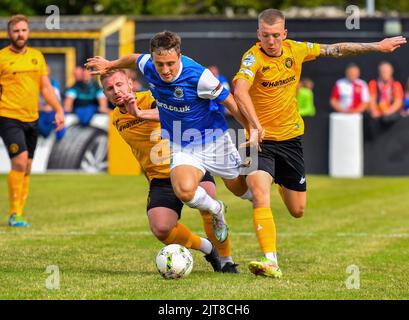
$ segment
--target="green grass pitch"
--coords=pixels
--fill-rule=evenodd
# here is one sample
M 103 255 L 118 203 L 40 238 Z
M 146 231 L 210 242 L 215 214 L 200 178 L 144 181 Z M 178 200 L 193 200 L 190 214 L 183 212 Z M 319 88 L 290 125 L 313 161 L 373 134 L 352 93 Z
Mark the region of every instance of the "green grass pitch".
M 0 226 L 0 299 L 390 299 L 409 299 L 409 178 L 334 179 L 318 176 L 309 176 L 308 208 L 303 219 L 293 219 L 285 209 L 274 186 L 272 193 L 272 206 L 277 227 L 279 259 L 284 278 L 278 280 L 256 277 L 247 270 L 247 262 L 261 256 L 253 229 L 251 204 L 235 197 L 226 190 L 221 181 L 217 180 L 218 196 L 228 204 L 227 218 L 230 226 L 233 256 L 241 271 L 239 275 L 215 274 L 199 252 L 193 252 L 194 268 L 189 278 L 176 281 L 162 279 L 156 270 L 154 260 L 162 244 L 154 238 L 149 229 L 145 211 L 147 184 L 144 177 L 112 177 L 105 175 L 34 175 L 26 211 L 33 226 L 28 229 L 10 229 L 7 225 L 7 175 L 0 175 L 0 208 L 2 215 Z M 203 236 L 201 220 L 198 213 L 185 207 L 181 221 Z M 46 289 L 46 281 L 51 275 L 45 271 L 51 264 L 59 267 L 61 287 L 57 290 Z M 348 277 L 359 275 L 346 272 L 349 265 L 356 265 L 359 269 L 360 289 L 347 289 Z

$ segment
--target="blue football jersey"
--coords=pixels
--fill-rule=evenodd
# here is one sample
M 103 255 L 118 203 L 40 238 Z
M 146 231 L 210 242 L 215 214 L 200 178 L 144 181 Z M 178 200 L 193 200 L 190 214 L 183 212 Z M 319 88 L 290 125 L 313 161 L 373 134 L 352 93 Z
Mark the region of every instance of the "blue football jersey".
M 143 73 L 158 107 L 163 138 L 168 138 L 174 143 L 185 146 L 191 143 L 196 144 L 202 144 L 211 141 L 217 137 L 221 136 L 228 128 L 224 115 L 220 110 L 220 103 L 224 101 L 230 93 L 225 89 L 217 78 L 207 69 L 193 60 L 187 57 L 182 55 L 180 69 L 178 74 L 172 82 L 164 82 L 160 77 L 155 68 L 150 54 L 145 54 L 138 57 L 137 64 L 139 70 Z

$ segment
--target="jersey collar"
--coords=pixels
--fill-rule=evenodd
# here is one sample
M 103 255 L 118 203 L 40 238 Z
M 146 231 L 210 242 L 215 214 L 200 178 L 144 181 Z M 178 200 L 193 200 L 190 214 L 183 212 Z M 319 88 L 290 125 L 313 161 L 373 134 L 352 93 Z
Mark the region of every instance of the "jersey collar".
M 284 52 L 284 46 L 282 46 L 282 51 L 280 56 L 272 56 L 270 55 L 266 52 L 265 51 L 261 46 L 260 42 L 257 43 L 257 44 L 261 52 L 267 56 L 267 57 L 272 58 L 281 58 L 283 56 Z
M 23 55 L 27 52 L 28 48 L 27 46 L 26 46 L 24 51 L 20 52 L 18 52 L 12 49 L 11 45 L 7 47 L 10 49 L 8 50 L 15 54 L 23 54 Z
M 173 82 L 175 82 L 180 76 L 182 72 L 183 69 L 182 56 L 180 62 L 180 67 L 178 72 L 176 76 L 172 81 Z

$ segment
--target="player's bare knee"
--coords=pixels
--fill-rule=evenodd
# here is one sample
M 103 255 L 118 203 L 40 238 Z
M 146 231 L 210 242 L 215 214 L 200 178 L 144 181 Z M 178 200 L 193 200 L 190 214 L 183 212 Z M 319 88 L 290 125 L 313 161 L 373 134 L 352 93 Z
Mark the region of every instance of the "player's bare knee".
M 291 215 L 295 218 L 302 218 L 304 215 L 305 208 L 303 206 L 299 206 L 299 207 L 294 208 L 290 210 Z
M 28 168 L 28 156 L 26 152 L 24 153 L 22 153 L 12 159 L 11 164 L 13 170 L 22 172 L 26 172 Z
M 183 202 L 188 202 L 192 200 L 195 194 L 195 190 L 191 189 L 179 188 L 176 191 L 176 189 L 174 190 L 177 197 Z
M 14 164 L 12 167 L 13 170 L 21 172 L 26 172 L 26 165 L 22 164 L 24 163 L 17 162 L 19 163 Z
M 155 223 L 151 225 L 151 228 L 152 232 L 158 240 L 163 241 L 167 239 L 172 229 L 168 225 L 161 223 Z

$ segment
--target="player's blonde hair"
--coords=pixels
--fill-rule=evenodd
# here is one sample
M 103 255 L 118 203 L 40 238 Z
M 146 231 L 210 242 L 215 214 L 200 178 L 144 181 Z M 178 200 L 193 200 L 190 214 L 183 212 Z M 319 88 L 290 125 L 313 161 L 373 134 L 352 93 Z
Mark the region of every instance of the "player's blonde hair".
M 158 33 L 151 39 L 150 44 L 150 49 L 152 54 L 154 52 L 160 55 L 162 51 L 168 51 L 173 49 L 179 55 L 181 52 L 181 39 L 176 33 L 169 31 L 165 31 Z
M 9 30 L 10 30 L 12 26 L 13 26 L 18 23 L 22 21 L 24 21 L 28 24 L 29 24 L 29 20 L 28 19 L 25 15 L 19 14 L 15 15 L 13 15 L 9 20 L 7 24 L 8 31 Z
M 103 86 L 104 80 L 113 75 L 117 73 L 121 73 L 125 75 L 128 79 L 129 75 L 127 71 L 128 70 L 122 69 L 112 69 L 103 74 L 99 77 L 99 81 L 102 88 Z
M 278 22 L 279 21 L 284 21 L 285 23 L 285 18 L 284 14 L 280 11 L 276 9 L 267 9 L 263 11 L 258 15 L 258 20 L 259 24 L 262 20 L 265 24 L 272 25 Z

